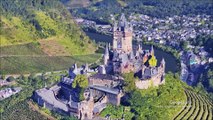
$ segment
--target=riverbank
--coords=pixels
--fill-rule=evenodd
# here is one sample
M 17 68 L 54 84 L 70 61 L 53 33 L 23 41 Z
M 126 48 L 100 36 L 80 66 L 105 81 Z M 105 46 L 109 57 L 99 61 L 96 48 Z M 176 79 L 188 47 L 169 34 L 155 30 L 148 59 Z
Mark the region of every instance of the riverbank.
M 166 72 L 168 73 L 169 71 L 173 73 L 176 73 L 180 71 L 180 61 L 178 60 L 178 56 L 175 56 L 171 53 L 173 52 L 166 51 L 166 48 L 165 50 L 159 47 L 157 46 L 159 45 L 145 43 L 143 42 L 142 46 L 144 50 L 149 50 L 151 49 L 151 45 L 152 45 L 156 46 L 154 48 L 156 57 L 159 61 L 158 62 L 158 66 L 160 62 L 160 59 L 161 61 L 163 57 L 164 58 L 166 63 Z M 85 31 L 86 35 L 87 35 L 93 40 L 97 43 L 110 43 L 112 44 L 113 37 L 111 36 L 105 35 L 95 32 L 91 32 Z M 133 41 L 133 47 L 136 48 L 138 43 L 137 41 Z

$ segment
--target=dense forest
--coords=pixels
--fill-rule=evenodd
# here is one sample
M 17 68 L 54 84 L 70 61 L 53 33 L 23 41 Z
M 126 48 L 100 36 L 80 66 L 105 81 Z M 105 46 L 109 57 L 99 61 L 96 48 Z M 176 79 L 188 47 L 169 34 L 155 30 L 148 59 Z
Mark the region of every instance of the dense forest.
M 1 41 L 1 46 L 14 45 L 14 44 L 34 42 L 40 40 L 52 40 L 58 43 L 71 54 L 79 54 L 92 52 L 93 46 L 94 46 L 91 42 L 88 37 L 84 35 L 84 34 L 74 22 L 70 13 L 59 0 L 6 0 L 2 0 L 0 4 L 0 10 L 2 14 L 1 19 L 1 32 L 0 36 L 2 40 Z M 90 51 L 86 50 L 90 47 Z
M 120 13 L 123 12 L 127 14 L 135 13 L 139 13 L 148 15 L 154 17 L 162 18 L 167 16 L 182 15 L 201 14 L 205 14 L 212 15 L 213 13 L 213 1 L 211 0 L 178 0 L 174 1 L 168 0 L 101 0 L 101 2 L 95 2 L 89 6 L 87 7 L 75 8 L 71 9 L 72 15 L 77 16 L 85 18 L 102 22 L 109 22 L 108 19 L 109 21 L 110 14 L 115 14 L 115 15 Z M 68 2 L 64 2 L 65 4 Z

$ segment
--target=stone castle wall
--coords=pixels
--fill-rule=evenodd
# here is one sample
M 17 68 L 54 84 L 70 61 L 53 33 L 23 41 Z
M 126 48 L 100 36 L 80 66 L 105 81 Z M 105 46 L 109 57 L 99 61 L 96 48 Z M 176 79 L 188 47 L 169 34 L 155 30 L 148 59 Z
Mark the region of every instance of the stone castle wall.
M 165 73 L 161 72 L 160 73 L 156 75 L 149 79 L 145 80 L 137 80 L 135 83 L 136 87 L 140 89 L 147 89 L 151 87 L 156 87 L 160 85 L 165 83 L 164 74 Z

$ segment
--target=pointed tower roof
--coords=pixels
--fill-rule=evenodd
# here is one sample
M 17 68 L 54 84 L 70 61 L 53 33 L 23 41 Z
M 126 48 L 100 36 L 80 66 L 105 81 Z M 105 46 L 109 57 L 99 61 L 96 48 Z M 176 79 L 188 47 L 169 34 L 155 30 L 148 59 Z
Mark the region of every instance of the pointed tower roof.
M 122 13 L 120 19 L 122 21 L 126 21 L 125 15 L 126 14 Z
M 139 43 L 138 48 L 138 50 L 141 54 L 143 51 L 141 45 Z
M 105 51 L 104 55 L 109 55 L 109 51 L 108 44 L 106 44 Z
M 108 47 L 109 51 L 111 48 L 111 44 L 109 42 Z
M 151 51 L 150 50 L 151 54 L 152 55 L 154 56 L 154 48 L 152 44 Z
M 77 73 L 78 72 L 77 68 L 77 64 L 75 63 L 73 66 L 73 73 Z
M 139 57 L 140 57 L 140 52 L 138 51 L 136 51 L 136 56 Z
M 72 97 L 70 93 L 69 99 L 70 105 L 72 101 Z
M 123 12 L 120 18 L 119 25 L 121 27 L 125 27 L 127 25 L 127 21 L 125 16 Z
M 165 62 L 164 57 L 161 62 L 161 64 L 165 64 Z

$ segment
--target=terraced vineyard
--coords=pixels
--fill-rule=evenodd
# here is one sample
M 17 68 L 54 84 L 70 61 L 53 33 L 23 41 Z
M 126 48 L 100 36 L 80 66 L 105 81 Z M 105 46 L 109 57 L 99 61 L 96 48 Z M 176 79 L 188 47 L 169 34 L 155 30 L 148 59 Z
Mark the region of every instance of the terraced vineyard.
M 211 101 L 212 100 L 210 100 L 206 97 L 195 93 L 189 90 L 185 90 L 185 92 L 187 96 L 187 102 L 183 109 L 180 112 L 174 119 L 175 120 L 212 120 L 213 109 L 213 105 Z

